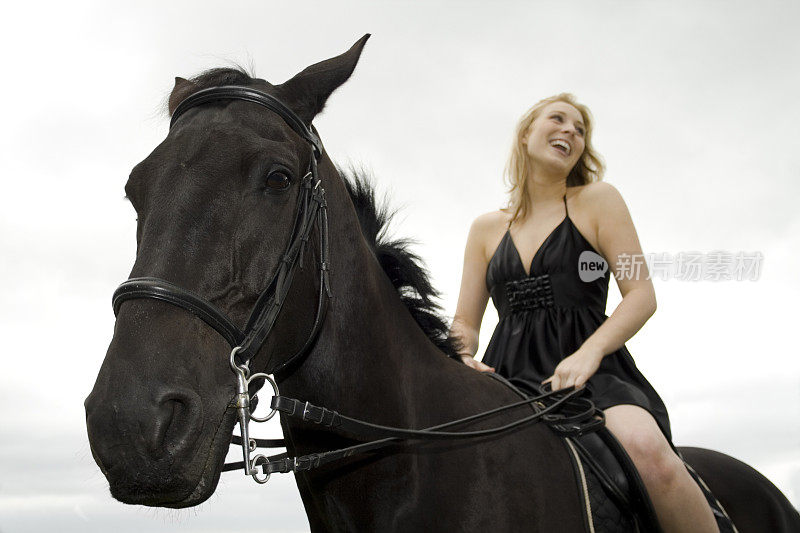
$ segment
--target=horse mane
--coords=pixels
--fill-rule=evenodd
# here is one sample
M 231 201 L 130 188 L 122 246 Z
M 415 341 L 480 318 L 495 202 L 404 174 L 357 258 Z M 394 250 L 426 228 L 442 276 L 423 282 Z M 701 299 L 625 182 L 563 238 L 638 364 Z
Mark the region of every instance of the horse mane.
M 374 188 L 365 171 L 352 168 L 347 171 L 337 167 L 356 210 L 362 233 L 382 268 L 391 281 L 402 301 L 417 323 L 433 343 L 448 356 L 460 361 L 459 353 L 463 348 L 459 339 L 449 336 L 448 322 L 442 314 L 441 306 L 437 303 L 440 293 L 432 286 L 429 274 L 422 260 L 409 249 L 415 242 L 409 239 L 389 239 L 387 235 L 388 226 L 396 211 L 391 211 L 386 201 L 377 202 Z M 239 65 L 208 69 L 189 79 L 192 84 L 181 94 L 171 94 L 166 103 L 170 114 L 176 105 L 190 93 L 202 89 L 224 85 L 248 85 L 260 80 Z
M 352 168 L 345 170 L 337 166 L 338 171 L 342 178 L 356 211 L 362 233 L 376 257 L 381 267 L 397 290 L 401 300 L 417 323 L 433 343 L 448 356 L 460 361 L 459 353 L 462 348 L 459 339 L 449 336 L 448 322 L 442 315 L 442 308 L 436 301 L 441 294 L 431 285 L 429 273 L 420 257 L 411 251 L 411 247 L 415 242 L 409 239 L 390 239 L 387 234 L 389 224 L 398 211 L 390 209 L 385 198 L 379 203 L 376 199 L 375 188 L 365 170 Z

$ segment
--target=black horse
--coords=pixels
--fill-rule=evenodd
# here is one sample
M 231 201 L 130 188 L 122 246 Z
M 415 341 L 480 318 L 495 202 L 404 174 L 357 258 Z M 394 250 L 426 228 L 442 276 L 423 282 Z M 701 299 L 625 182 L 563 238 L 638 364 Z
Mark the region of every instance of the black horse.
M 422 429 L 520 400 L 499 381 L 470 369 L 452 357 L 457 349 L 435 302 L 436 294 L 417 258 L 409 252 L 405 241 L 388 242 L 383 233 L 390 214 L 375 202 L 372 189 L 356 175 L 347 180 L 323 152 L 317 173 L 326 193 L 330 251 L 329 282 L 333 295 L 315 341 L 301 362 L 276 376 L 282 393 L 380 424 Z M 136 259 L 130 276 L 166 279 L 211 302 L 241 328 L 282 258 L 293 231 L 301 183 L 316 154 L 282 115 L 242 99 L 212 101 L 186 111 L 161 144 L 132 171 L 125 190 L 138 215 Z M 114 335 L 94 387 L 85 404 L 91 450 L 116 499 L 126 503 L 177 508 L 199 504 L 214 493 L 237 418 L 235 381 L 229 361 L 230 343 L 193 314 L 157 299 L 134 299 L 120 304 Z M 375 453 L 355 456 L 295 475 L 312 531 L 584 531 L 583 500 L 565 441 L 543 424 L 529 424 L 513 431 L 467 440 L 405 443 L 399 440 Z M 750 467 L 718 452 L 686 447 L 680 451 L 707 482 L 742 531 L 799 531 L 800 517 L 777 488 Z M 207 88 L 232 85 L 257 89 L 280 100 L 309 127 L 331 93 L 351 76 L 368 35 L 343 54 L 307 68 L 283 84 L 274 85 L 235 69 L 212 69 L 190 80 L 177 78 L 169 102 L 170 114 L 188 97 Z M 298 267 L 269 336 L 250 362 L 252 373 L 278 367 L 303 346 L 315 324 L 320 279 L 313 268 Z M 358 441 L 310 422 L 281 417 L 289 454 L 300 455 L 350 446 Z M 521 406 L 458 429 L 473 430 L 496 427 L 530 415 L 530 406 Z M 305 265 L 320 259 L 320 247 L 309 246 Z

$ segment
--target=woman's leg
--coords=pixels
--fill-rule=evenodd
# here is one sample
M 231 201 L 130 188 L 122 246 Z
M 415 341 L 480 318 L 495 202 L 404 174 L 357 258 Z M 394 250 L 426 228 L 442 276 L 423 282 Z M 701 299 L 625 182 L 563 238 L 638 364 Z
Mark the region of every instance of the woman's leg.
M 718 532 L 719 530 L 710 507 L 700 489 L 687 471 L 682 461 L 675 453 L 661 431 L 652 415 L 646 410 L 638 406 L 625 404 L 613 406 L 605 410 L 607 427 L 627 451 L 634 463 L 648 491 L 660 523 L 665 533 L 682 532 Z

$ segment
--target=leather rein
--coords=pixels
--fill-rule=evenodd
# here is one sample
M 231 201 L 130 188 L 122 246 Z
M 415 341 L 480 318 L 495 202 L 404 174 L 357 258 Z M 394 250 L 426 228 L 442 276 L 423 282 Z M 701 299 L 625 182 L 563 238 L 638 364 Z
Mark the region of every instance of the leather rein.
M 262 106 L 276 113 L 310 145 L 309 169 L 301 181 L 292 235 L 273 277 L 254 305 L 245 327 L 241 330 L 215 305 L 199 296 L 164 279 L 153 277 L 130 278 L 115 290 L 112 301 L 115 316 L 125 301 L 144 298 L 160 300 L 189 311 L 217 331 L 231 346 L 230 365 L 236 377 L 237 391 L 230 405 L 237 410 L 240 435 L 233 435 L 231 443 L 242 447 L 243 461 L 225 464 L 222 471 L 241 470 L 259 483 L 266 483 L 272 473 L 296 472 L 312 469 L 342 458 L 375 450 L 401 440 L 431 440 L 471 438 L 496 434 L 541 419 L 562 435 L 578 435 L 593 431 L 604 425 L 603 415 L 590 400 L 577 397 L 583 389 L 553 391 L 457 420 L 420 430 L 378 425 L 346 416 L 334 411 L 292 398 L 280 396 L 276 382 L 270 375 L 284 374 L 299 365 L 314 346 L 326 316 L 328 301 L 331 297 L 327 205 L 317 166 L 323 152 L 322 144 L 313 126 L 309 127 L 288 107 L 272 95 L 245 86 L 220 86 L 197 91 L 182 101 L 171 116 L 170 130 L 185 112 L 202 104 L 227 100 L 242 100 Z M 303 266 L 303 256 L 315 224 L 319 230 L 319 293 L 314 323 L 304 344 L 284 362 L 273 365 L 269 360 L 265 372 L 250 374 L 249 363 L 263 345 L 273 328 L 291 286 L 296 266 Z M 284 453 L 269 457 L 259 454 L 251 457 L 258 447 L 285 447 L 284 439 L 258 439 L 249 437 L 249 421 L 266 422 L 277 412 L 338 431 L 379 439 L 344 448 L 297 457 Z M 441 431 L 451 427 L 470 422 L 525 404 L 533 405 L 535 413 L 503 426 L 479 431 Z M 249 387 L 260 388 L 262 379 L 270 384 L 274 393 L 269 414 L 258 418 L 251 412 L 258 395 L 250 396 Z

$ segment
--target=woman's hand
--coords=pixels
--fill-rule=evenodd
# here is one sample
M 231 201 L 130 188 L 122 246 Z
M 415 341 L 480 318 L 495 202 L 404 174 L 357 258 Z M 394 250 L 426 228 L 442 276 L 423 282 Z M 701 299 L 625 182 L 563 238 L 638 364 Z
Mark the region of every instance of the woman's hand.
M 479 361 L 475 360 L 472 356 L 468 355 L 461 355 L 462 361 L 468 366 L 479 371 L 486 372 L 494 372 L 495 368 L 487 365 Z
M 581 347 L 571 355 L 563 359 L 556 367 L 553 375 L 542 382 L 542 385 L 552 381 L 551 388 L 553 391 L 568 387 L 573 386 L 577 389 L 584 385 L 589 378 L 597 371 L 604 355 L 601 351 L 594 349 Z

